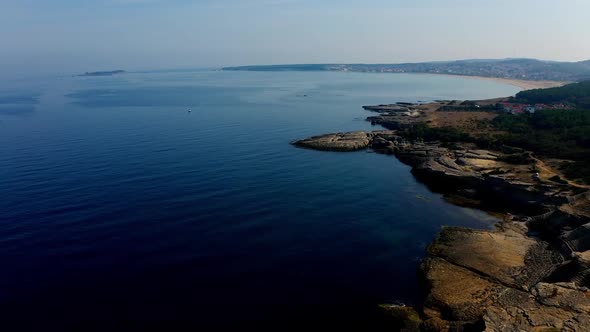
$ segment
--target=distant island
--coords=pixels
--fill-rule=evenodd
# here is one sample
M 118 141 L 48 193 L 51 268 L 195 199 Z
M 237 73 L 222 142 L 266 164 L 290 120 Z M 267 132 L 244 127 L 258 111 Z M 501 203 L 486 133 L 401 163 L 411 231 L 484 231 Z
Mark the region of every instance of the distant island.
M 259 71 L 333 71 L 356 72 L 393 73 L 421 73 L 455 75 L 538 81 L 549 81 L 576 82 L 590 79 L 590 60 L 575 62 L 546 61 L 534 59 L 476 59 L 470 60 L 390 64 L 294 64 L 226 67 L 222 70 Z
M 87 76 L 109 76 L 126 73 L 126 71 L 122 70 L 115 70 L 113 71 L 101 71 L 91 72 L 87 72 L 83 74 L 77 75 L 80 76 L 84 77 Z

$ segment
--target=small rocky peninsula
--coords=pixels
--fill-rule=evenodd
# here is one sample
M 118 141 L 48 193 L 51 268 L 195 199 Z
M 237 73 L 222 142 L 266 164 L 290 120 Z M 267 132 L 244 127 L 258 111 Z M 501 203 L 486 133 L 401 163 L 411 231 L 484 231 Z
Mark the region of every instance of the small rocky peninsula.
M 450 123 L 462 123 L 463 129 L 476 130 L 480 121 L 494 115 L 487 112 L 444 112 L 445 107 L 458 105 L 458 102 L 440 101 L 426 104 L 400 104 L 369 106 L 363 108 L 379 114 L 366 119 L 389 129 L 369 132 L 336 133 L 317 136 L 293 142 L 298 147 L 329 151 L 352 151 L 371 149 L 378 153 L 390 154 L 412 167 L 412 174 L 434 191 L 442 193 L 452 203 L 481 209 L 499 215 L 501 220 L 493 231 L 446 227 L 428 247 L 426 256 L 418 267 L 426 293 L 422 308 L 382 305 L 384 312 L 398 321 L 398 327 L 405 331 L 590 331 L 590 203 L 589 186 L 565 180 L 555 181 L 558 172 L 550 160 L 543 160 L 528 151 L 519 151 L 520 160 L 514 161 L 514 152 L 483 149 L 474 143 L 457 141 L 452 143 L 418 138 L 411 139 L 401 133 L 404 129 L 423 124 L 443 126 Z M 477 108 L 484 108 L 495 101 L 481 101 Z

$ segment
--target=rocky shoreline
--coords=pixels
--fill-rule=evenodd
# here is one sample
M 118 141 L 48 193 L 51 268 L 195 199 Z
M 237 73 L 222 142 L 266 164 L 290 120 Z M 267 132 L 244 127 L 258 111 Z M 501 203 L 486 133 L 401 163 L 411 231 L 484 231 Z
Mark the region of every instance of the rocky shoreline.
M 433 190 L 444 194 L 452 202 L 499 213 L 504 217 L 492 232 L 462 228 L 444 228 L 428 248 L 426 257 L 419 266 L 427 294 L 423 306 L 417 314 L 407 307 L 387 306 L 386 313 L 404 321 L 406 331 L 590 331 L 590 252 L 590 194 L 586 188 L 568 183 L 554 183 L 538 175 L 543 161 L 534 158 L 528 163 L 516 164 L 508 163 L 506 153 L 482 149 L 470 143 L 458 143 L 451 145 L 441 142 L 407 141 L 394 130 L 327 134 L 293 142 L 295 146 L 327 151 L 355 151 L 369 148 L 379 153 L 391 154 L 412 167 L 412 173 Z M 381 113 L 378 117 L 368 117 L 368 121 L 382 124 L 385 120 L 387 129 L 401 129 L 425 121 L 424 112 L 419 111 L 434 105 L 405 105 L 393 104 L 364 108 Z

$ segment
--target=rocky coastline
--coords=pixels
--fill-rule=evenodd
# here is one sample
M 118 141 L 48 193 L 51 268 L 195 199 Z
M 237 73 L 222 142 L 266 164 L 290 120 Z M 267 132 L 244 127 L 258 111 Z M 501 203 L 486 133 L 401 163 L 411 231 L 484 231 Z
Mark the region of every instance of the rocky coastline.
M 590 193 L 587 187 L 549 181 L 538 171 L 544 167 L 543 161 L 532 157 L 529 163 L 516 164 L 507 162 L 506 153 L 478 148 L 474 144 L 460 142 L 451 145 L 438 141 L 407 140 L 396 131 L 428 120 L 427 113 L 439 107 L 440 103 L 416 105 L 401 104 L 368 106 L 363 108 L 380 114 L 366 118 L 370 122 L 382 125 L 391 130 L 327 134 L 293 142 L 294 146 L 327 151 L 352 151 L 371 149 L 378 153 L 390 154 L 412 167 L 414 176 L 435 191 L 443 193 L 451 202 L 497 213 L 503 218 L 493 231 L 446 227 L 428 247 L 426 256 L 419 268 L 426 294 L 423 307 L 415 310 L 407 307 L 385 306 L 385 312 L 401 321 L 406 331 L 590 331 L 590 207 Z

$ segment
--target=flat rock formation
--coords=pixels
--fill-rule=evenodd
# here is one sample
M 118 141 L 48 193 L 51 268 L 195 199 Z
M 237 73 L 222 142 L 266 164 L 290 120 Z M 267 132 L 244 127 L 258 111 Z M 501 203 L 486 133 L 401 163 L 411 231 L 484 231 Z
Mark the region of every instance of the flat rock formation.
M 367 121 L 374 125 L 380 125 L 385 128 L 391 130 L 405 129 L 419 123 L 431 122 L 432 113 L 447 103 L 443 102 L 434 102 L 423 104 L 403 103 L 368 106 L 363 106 L 363 109 L 377 113 L 379 113 L 379 115 L 367 117 Z
M 368 148 L 374 134 L 360 131 L 358 132 L 338 133 L 322 135 L 296 141 L 291 144 L 300 147 L 326 151 L 355 151 Z
M 509 227 L 490 232 L 453 228 L 444 229 L 440 236 L 429 248 L 428 255 L 421 267 L 429 291 L 425 303 L 424 314 L 425 326 L 431 320 L 444 327 L 439 331 L 444 331 L 459 327 L 479 326 L 486 331 L 590 331 L 590 293 L 586 287 L 571 281 L 549 283 L 544 281 L 567 262 L 565 257 L 547 243 L 527 236 L 524 232 L 525 228 L 518 229 L 512 224 L 504 224 Z
M 410 106 L 413 106 L 413 104 L 382 104 L 380 105 L 376 105 L 362 106 L 363 109 L 380 113 L 402 112 L 406 112 L 410 110 Z
M 409 111 L 405 112 L 400 112 L 384 114 L 376 116 L 371 116 L 366 119 L 368 121 L 373 125 L 380 125 L 385 128 L 392 130 L 396 130 L 403 129 L 410 127 L 417 123 L 422 122 L 426 122 L 427 120 L 426 116 L 418 111 Z

